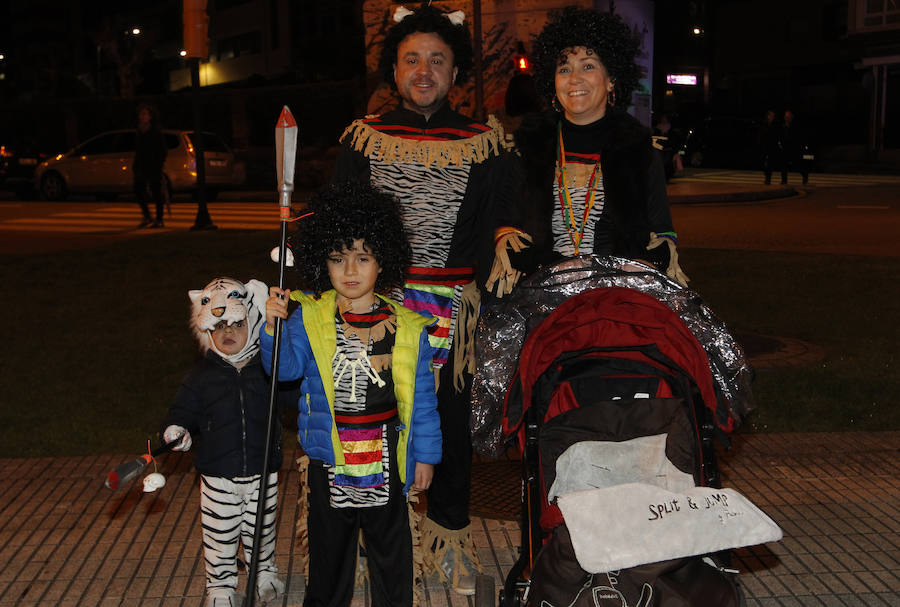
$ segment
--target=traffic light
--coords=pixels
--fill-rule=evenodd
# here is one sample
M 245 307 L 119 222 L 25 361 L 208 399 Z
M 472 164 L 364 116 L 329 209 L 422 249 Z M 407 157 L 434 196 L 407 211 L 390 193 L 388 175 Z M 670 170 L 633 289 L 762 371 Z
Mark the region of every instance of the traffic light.
M 203 59 L 207 59 L 209 55 L 209 43 L 208 26 L 209 20 L 206 10 L 207 0 L 183 0 L 183 23 L 185 56 Z
M 517 52 L 513 55 L 514 69 L 515 73 L 531 73 L 531 64 L 525 51 L 524 44 L 519 40 L 517 47 Z
M 521 72 L 526 72 L 530 71 L 530 62 L 526 55 L 518 54 L 514 56 L 515 66 L 516 71 Z

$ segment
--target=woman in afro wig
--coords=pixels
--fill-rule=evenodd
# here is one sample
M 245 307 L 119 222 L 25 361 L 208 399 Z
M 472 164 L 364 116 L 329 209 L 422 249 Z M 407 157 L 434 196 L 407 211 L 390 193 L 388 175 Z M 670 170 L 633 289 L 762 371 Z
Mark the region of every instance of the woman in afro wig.
M 553 13 L 534 43 L 537 89 L 549 99 L 552 111 L 526 118 L 514 136 L 522 158 L 525 231 L 533 235 L 537 262 L 550 262 L 559 257 L 585 254 L 612 255 L 647 262 L 683 285 L 688 281 L 678 265 L 676 249 L 677 238 L 671 219 L 661 158 L 653 145 L 650 130 L 625 111 L 639 82 L 640 70 L 635 61 L 640 42 L 618 15 L 570 7 Z

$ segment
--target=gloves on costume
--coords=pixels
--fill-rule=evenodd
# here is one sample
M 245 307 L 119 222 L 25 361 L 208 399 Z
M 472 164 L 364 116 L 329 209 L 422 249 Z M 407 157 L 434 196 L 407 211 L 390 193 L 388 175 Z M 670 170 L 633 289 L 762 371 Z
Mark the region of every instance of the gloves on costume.
M 532 237 L 522 231 L 511 228 L 499 228 L 495 237 L 495 256 L 490 273 L 485 285 L 488 292 L 493 290 L 495 283 L 497 287 L 496 296 L 500 298 L 511 292 L 521 276 L 521 272 L 513 268 L 509 258 L 508 249 L 519 252 L 528 247 L 532 241 Z
M 165 430 L 163 434 L 163 442 L 168 443 L 173 441 L 181 437 L 181 442 L 172 449 L 175 451 L 188 451 L 192 444 L 192 439 L 190 434 L 187 429 L 177 425 L 170 425 Z
M 681 286 L 686 287 L 689 280 L 688 276 L 682 271 L 678 263 L 678 257 L 675 242 L 671 237 L 665 235 L 661 236 L 654 232 L 650 232 L 650 240 L 646 250 L 650 251 L 665 244 L 668 248 L 669 258 L 668 266 L 665 270 L 666 275 L 680 284 Z

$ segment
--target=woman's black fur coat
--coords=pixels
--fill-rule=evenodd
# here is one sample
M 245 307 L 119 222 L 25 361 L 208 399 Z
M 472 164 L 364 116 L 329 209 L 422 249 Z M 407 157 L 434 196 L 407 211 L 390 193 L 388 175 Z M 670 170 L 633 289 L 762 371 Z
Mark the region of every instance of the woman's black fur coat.
M 605 199 L 603 214 L 594 224 L 594 253 L 653 261 L 655 265 L 669 261 L 647 258 L 656 256 L 645 251 L 651 232 L 672 232 L 673 228 L 666 192 L 665 176 L 660 156 L 652 146 L 650 130 L 623 111 L 610 109 L 602 120 L 608 121 L 590 153 L 600 153 Z M 527 116 L 515 134 L 515 143 L 520 157 L 518 182 L 522 188 L 518 210 L 519 225 L 535 239 L 527 255 L 519 255 L 514 263 L 525 272 L 531 272 L 536 264 L 550 262 L 559 257 L 553 250 L 551 215 L 559 206 L 552 193 L 555 174 L 557 127 L 561 114 L 552 111 Z M 657 247 L 653 252 L 668 255 L 667 247 Z M 571 151 L 588 152 L 580 149 Z

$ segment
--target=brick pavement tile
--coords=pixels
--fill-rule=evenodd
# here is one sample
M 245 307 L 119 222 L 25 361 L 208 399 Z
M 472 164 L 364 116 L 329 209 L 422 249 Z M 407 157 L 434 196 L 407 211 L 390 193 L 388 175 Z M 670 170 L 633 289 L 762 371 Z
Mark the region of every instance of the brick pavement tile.
M 857 565 L 850 570 L 853 571 L 868 571 L 886 569 L 888 564 L 884 558 L 884 553 L 879 551 L 867 552 L 858 551 L 860 552 L 854 552 L 850 555 L 856 560 Z
M 779 604 L 784 607 L 803 607 L 811 605 L 819 605 L 821 604 L 814 595 L 800 596 L 802 597 L 789 596 L 779 597 Z
M 40 580 L 50 580 L 57 579 L 59 572 L 64 564 L 64 561 L 60 560 L 43 560 L 43 566 L 37 577 Z
M 811 554 L 819 553 L 823 551 L 821 545 L 810 536 L 801 535 L 793 537 L 801 547 L 802 545 L 802 551 L 797 551 L 796 553 L 800 554 L 804 553 Z
M 880 579 L 880 580 L 889 590 L 900 592 L 900 578 L 895 572 L 884 570 L 876 570 L 871 573 Z
M 859 593 L 867 592 L 869 589 L 862 580 L 858 577 L 856 572 L 839 572 L 834 575 L 854 593 L 858 594 Z
M 839 553 L 843 553 L 844 549 L 840 545 L 836 543 L 834 539 L 838 534 L 826 536 L 816 536 L 816 541 L 821 547 L 824 552 L 830 554 Z
M 18 595 L 21 600 L 23 598 L 28 599 L 32 598 L 37 599 L 43 595 L 52 582 L 48 580 L 31 580 L 19 595 Z
M 792 555 L 784 555 L 779 558 L 781 565 L 786 571 L 786 572 L 794 575 L 810 573 L 810 569 L 799 559 Z
M 847 607 L 881 607 L 885 604 L 881 600 L 867 593 L 840 595 L 839 597 Z
M 821 594 L 839 594 L 849 592 L 849 588 L 843 583 L 836 573 L 829 572 L 818 575 L 820 581 L 828 588 L 829 591 Z
M 15 577 L 19 580 L 23 580 L 30 581 L 36 579 L 42 567 L 42 563 L 26 562 Z
M 169 582 L 168 576 L 155 576 L 149 579 L 145 591 L 145 596 L 149 598 L 161 598 L 165 595 Z
M 900 569 L 900 550 L 887 550 L 889 551 L 871 553 L 877 558 L 885 564 L 886 568 L 892 570 L 896 570 Z
M 831 538 L 837 543 L 847 552 L 856 553 L 854 552 L 875 550 L 876 547 L 867 536 L 857 533 L 850 533 L 836 536 Z
M 799 574 L 801 575 L 782 576 L 778 578 L 783 584 L 786 590 L 774 593 L 778 596 L 787 595 L 799 595 L 808 594 L 815 589 L 820 589 L 824 588 L 817 578 L 814 574 Z
M 54 580 L 51 584 L 43 598 L 45 600 L 53 602 L 58 602 L 65 598 L 68 593 L 70 584 L 69 585 L 69 580 Z
M 822 602 L 825 607 L 846 607 L 846 605 L 839 597 L 832 595 L 823 595 L 818 597 Z
M 784 584 L 784 578 L 765 572 L 763 573 L 758 573 L 757 576 L 761 584 L 765 586 L 773 596 L 780 596 L 790 594 L 792 593 Z
M 796 594 L 825 594 L 829 592 L 828 586 L 825 585 L 820 575 L 809 573 L 805 573 L 794 577 L 807 591 L 802 593 L 797 590 L 801 587 L 791 582 L 786 582 Z
M 124 594 L 125 598 L 140 599 L 145 596 L 145 592 L 150 582 L 150 578 L 135 577 L 128 581 Z
M 744 586 L 748 596 L 758 597 L 767 597 L 772 596 L 771 590 L 763 583 L 758 574 L 748 573 L 744 573 L 739 576 L 740 583 Z
M 883 551 L 897 550 L 900 546 L 900 533 L 894 532 L 889 533 L 880 533 L 867 536 L 877 548 Z
M 881 579 L 872 572 L 868 571 L 863 571 L 859 572 L 855 572 L 855 574 L 869 590 L 878 593 L 887 592 L 891 590 Z

